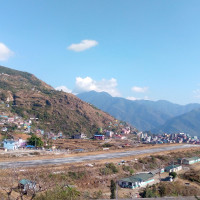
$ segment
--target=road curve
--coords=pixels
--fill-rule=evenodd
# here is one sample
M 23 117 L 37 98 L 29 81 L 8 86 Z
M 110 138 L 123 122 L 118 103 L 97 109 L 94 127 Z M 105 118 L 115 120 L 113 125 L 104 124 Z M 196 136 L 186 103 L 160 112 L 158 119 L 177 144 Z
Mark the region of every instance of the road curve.
M 14 168 L 23 167 L 30 167 L 42 165 L 57 165 L 69 163 L 83 162 L 86 161 L 91 162 L 97 160 L 109 159 L 116 158 L 126 157 L 130 156 L 146 154 L 150 154 L 154 153 L 167 151 L 181 149 L 189 148 L 194 147 L 200 147 L 199 145 L 184 144 L 182 145 L 171 146 L 167 146 L 155 148 L 131 151 L 121 152 L 109 153 L 94 155 L 82 156 L 70 157 L 62 158 L 50 159 L 38 160 L 24 161 L 0 162 L 0 167 L 1 169 L 5 168 L 9 168 L 16 167 Z

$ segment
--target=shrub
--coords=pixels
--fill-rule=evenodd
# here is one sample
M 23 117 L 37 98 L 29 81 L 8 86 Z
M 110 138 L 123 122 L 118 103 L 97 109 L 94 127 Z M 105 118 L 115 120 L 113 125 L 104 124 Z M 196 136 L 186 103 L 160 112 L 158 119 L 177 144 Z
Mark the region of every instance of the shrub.
M 114 164 L 115 163 L 109 163 L 105 165 L 107 166 L 106 167 L 112 171 L 114 173 L 118 173 L 119 170 L 118 169 Z
M 93 194 L 93 199 L 101 199 L 103 197 L 103 193 L 100 189 L 99 191 L 95 191 Z
M 155 192 L 148 186 L 140 193 L 140 196 L 143 198 L 149 198 L 156 197 L 157 196 Z
M 105 168 L 101 168 L 100 171 L 101 175 L 107 175 L 112 174 L 112 170 L 106 167 Z
M 112 147 L 113 145 L 109 143 L 105 143 L 101 146 L 104 147 Z
M 42 194 L 41 194 L 34 199 L 38 200 L 65 200 L 80 199 L 80 192 L 75 188 L 70 187 L 66 187 L 62 188 L 58 187 L 52 190 L 50 190 Z
M 68 172 L 68 176 L 72 179 L 73 179 L 77 180 L 83 178 L 85 176 L 85 172 L 81 171 L 83 172 L 70 172 L 72 171 Z
M 170 172 L 169 175 L 170 176 L 174 177 L 173 178 L 174 180 L 177 176 L 177 173 L 175 172 Z

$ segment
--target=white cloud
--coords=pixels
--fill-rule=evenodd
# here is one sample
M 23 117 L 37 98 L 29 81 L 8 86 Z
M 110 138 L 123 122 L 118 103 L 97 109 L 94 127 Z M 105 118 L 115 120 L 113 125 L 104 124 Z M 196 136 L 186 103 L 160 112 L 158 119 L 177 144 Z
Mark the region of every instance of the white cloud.
M 0 44 L 0 61 L 4 61 L 9 59 L 9 57 L 10 57 L 14 54 L 5 44 L 1 43 Z
M 59 86 L 55 88 L 56 90 L 65 92 L 70 93 L 73 91 L 69 89 L 65 86 Z
M 193 91 L 194 95 L 194 97 L 200 99 L 200 89 L 197 89 Z
M 148 96 L 146 96 L 143 98 L 139 98 L 131 96 L 127 97 L 126 99 L 134 101 L 137 100 L 150 100 Z
M 134 86 L 134 88 L 133 86 L 131 90 L 134 92 L 143 93 L 147 92 L 148 88 L 149 87 L 142 87 Z
M 121 96 L 118 90 L 117 89 L 117 80 L 113 78 L 112 78 L 109 80 L 103 79 L 99 81 L 93 80 L 92 78 L 88 77 L 84 78 L 78 77 L 76 78 L 76 82 L 75 89 L 73 91 L 74 93 L 78 93 L 90 91 L 95 90 L 93 91 L 99 92 L 103 92 L 103 91 L 108 93 L 113 96 Z
M 67 48 L 70 50 L 77 52 L 83 51 L 95 46 L 98 45 L 98 42 L 94 40 L 82 40 L 80 43 L 76 44 L 72 44 Z
M 136 100 L 140 100 L 141 99 L 131 96 L 127 97 L 126 99 L 134 101 Z

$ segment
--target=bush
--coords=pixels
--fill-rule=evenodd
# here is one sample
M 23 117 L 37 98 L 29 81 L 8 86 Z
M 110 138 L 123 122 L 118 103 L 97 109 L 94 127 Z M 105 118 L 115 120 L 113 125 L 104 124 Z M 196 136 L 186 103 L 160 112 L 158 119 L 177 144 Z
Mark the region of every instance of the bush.
M 174 180 L 177 176 L 177 173 L 175 172 L 170 172 L 169 175 L 170 176 L 174 177 L 173 178 Z
M 76 189 L 71 187 L 67 187 L 61 188 L 59 187 L 48 191 L 43 194 L 41 194 L 34 199 L 38 200 L 65 200 L 80 199 L 80 192 Z
M 101 146 L 104 147 L 112 147 L 114 145 L 107 143 L 105 143 Z
M 109 163 L 105 165 L 107 166 L 106 167 L 112 171 L 114 173 L 118 173 L 119 170 L 118 169 L 114 164 L 115 163 Z
M 124 171 L 128 172 L 130 170 L 130 166 L 127 166 L 123 165 L 122 168 Z
M 30 155 L 36 155 L 36 156 L 41 154 L 39 153 L 41 152 L 31 152 Z
M 99 191 L 95 191 L 93 194 L 93 198 L 91 199 L 101 199 L 103 197 L 103 193 L 100 189 Z
M 114 164 L 115 163 L 110 163 L 106 164 L 106 166 L 105 168 L 101 168 L 100 171 L 100 172 L 102 175 L 106 175 L 118 173 L 119 170 L 118 169 Z
M 100 171 L 101 175 L 107 175 L 112 174 L 112 170 L 106 167 L 105 168 L 101 168 Z
M 143 198 L 149 198 L 156 197 L 157 196 L 155 192 L 148 186 L 140 193 L 140 196 Z
M 68 176 L 72 179 L 78 180 L 79 179 L 83 178 L 85 176 L 85 172 L 70 172 L 72 171 L 68 172 Z

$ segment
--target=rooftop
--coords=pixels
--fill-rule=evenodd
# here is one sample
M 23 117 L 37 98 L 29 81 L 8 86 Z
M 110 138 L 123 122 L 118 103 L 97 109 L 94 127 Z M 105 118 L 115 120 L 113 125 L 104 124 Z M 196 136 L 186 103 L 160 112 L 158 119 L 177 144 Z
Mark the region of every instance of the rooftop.
M 18 182 L 23 185 L 32 184 L 33 182 L 27 179 L 23 179 Z
M 189 158 L 185 158 L 185 160 L 191 161 L 200 159 L 200 157 L 193 157 Z
M 137 182 L 142 182 L 146 181 L 154 176 L 153 174 L 149 173 L 141 173 L 137 174 L 133 176 L 127 178 L 121 179 L 121 181 L 132 182 L 132 183 Z
M 164 168 L 167 170 L 174 169 L 175 168 L 180 167 L 180 165 L 171 165 Z

